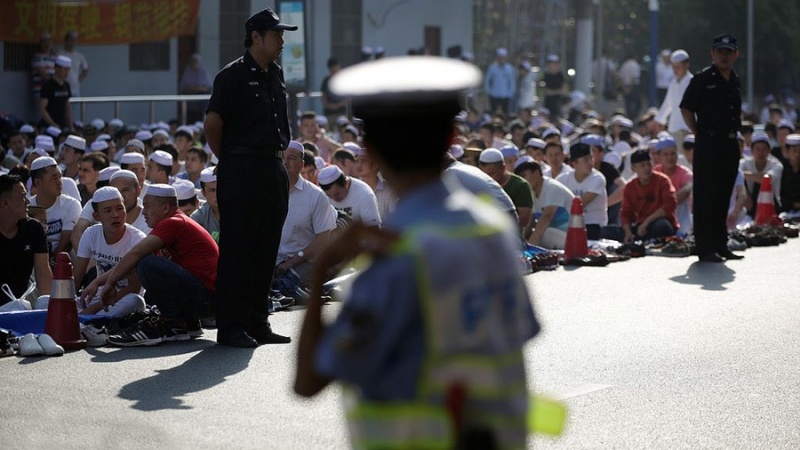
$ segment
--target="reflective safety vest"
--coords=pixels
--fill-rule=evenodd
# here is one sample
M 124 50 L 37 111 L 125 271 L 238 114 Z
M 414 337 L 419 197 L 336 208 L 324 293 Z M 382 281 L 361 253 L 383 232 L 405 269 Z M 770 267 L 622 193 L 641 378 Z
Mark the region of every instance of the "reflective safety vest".
M 527 291 L 515 258 L 510 257 L 514 249 L 506 216 L 499 219 L 480 218 L 485 224 L 457 227 L 411 229 L 403 234 L 394 254 L 413 256 L 416 267 L 416 281 L 420 294 L 422 319 L 424 323 L 426 348 L 415 399 L 405 402 L 365 402 L 354 398 L 346 413 L 353 447 L 359 449 L 452 449 L 456 441 L 454 426 L 445 405 L 448 388 L 456 383 L 466 387 L 466 398 L 461 416 L 463 429 L 480 428 L 491 430 L 498 448 L 526 448 L 528 395 L 522 347 L 538 330 Z

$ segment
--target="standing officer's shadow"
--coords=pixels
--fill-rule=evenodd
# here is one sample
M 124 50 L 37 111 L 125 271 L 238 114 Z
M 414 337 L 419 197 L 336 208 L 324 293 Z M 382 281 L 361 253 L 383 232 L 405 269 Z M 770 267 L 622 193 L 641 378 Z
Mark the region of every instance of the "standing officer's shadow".
M 136 402 L 132 408 L 144 411 L 149 411 L 167 409 L 192 409 L 180 398 L 191 393 L 206 390 L 224 382 L 226 378 L 243 370 L 247 367 L 255 349 L 234 349 L 218 345 L 209 345 L 181 365 L 169 369 L 156 371 L 155 375 L 147 378 L 135 381 L 121 388 L 119 397 Z
M 670 278 L 672 281 L 684 284 L 700 285 L 703 290 L 719 291 L 728 289 L 723 285 L 733 282 L 735 278 L 735 271 L 731 269 L 724 263 L 709 263 L 696 261 L 689 266 L 686 274 L 682 275 L 678 275 Z

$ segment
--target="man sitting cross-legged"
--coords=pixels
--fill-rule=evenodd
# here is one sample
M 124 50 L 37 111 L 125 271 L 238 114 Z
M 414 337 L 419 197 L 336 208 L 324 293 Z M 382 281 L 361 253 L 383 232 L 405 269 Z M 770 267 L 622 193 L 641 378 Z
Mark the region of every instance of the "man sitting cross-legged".
M 202 333 L 199 320 L 213 315 L 215 286 L 217 273 L 218 247 L 208 232 L 178 209 L 175 187 L 164 184 L 154 184 L 149 186 L 143 202 L 144 213 L 148 224 L 153 228 L 149 235 L 131 249 L 112 270 L 95 279 L 83 292 L 82 298 L 88 298 L 96 294 L 98 287 L 103 286 L 102 301 L 107 305 L 111 301 L 115 284 L 134 270 L 146 291 L 145 298 L 148 304 L 157 306 L 161 316 L 150 316 L 131 329 L 108 338 L 109 343 L 122 346 L 155 345 L 163 341 L 187 340 Z

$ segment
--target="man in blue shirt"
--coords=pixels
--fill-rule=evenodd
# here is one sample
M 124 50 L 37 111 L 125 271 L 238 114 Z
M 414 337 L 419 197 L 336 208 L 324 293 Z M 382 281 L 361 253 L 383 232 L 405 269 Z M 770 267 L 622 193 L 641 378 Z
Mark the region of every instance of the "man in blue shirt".
M 492 113 L 499 111 L 505 114 L 510 113 L 511 103 L 511 99 L 514 97 L 516 89 L 516 72 L 513 66 L 507 61 L 508 53 L 507 49 L 503 48 L 498 48 L 496 53 L 497 59 L 488 67 L 484 81 L 484 90 L 488 95 L 490 103 L 490 109 Z
M 519 239 L 513 223 L 504 212 L 459 187 L 447 186 L 442 180 L 442 158 L 449 145 L 453 117 L 459 110 L 458 93 L 479 83 L 480 73 L 470 65 L 442 58 L 397 58 L 358 65 L 344 70 L 330 81 L 333 92 L 352 98 L 354 113 L 364 120 L 366 150 L 376 161 L 398 198 L 397 208 L 380 230 L 357 222 L 321 253 L 315 261 L 311 296 L 300 337 L 295 391 L 302 396 L 314 396 L 335 379 L 353 388 L 354 404 L 347 413 L 354 448 L 407 448 L 412 442 L 419 448 L 453 448 L 458 442 L 481 442 L 480 448 L 525 448 L 528 399 L 522 346 L 540 330 L 518 265 Z M 360 255 L 369 255 L 373 260 L 345 291 L 342 311 L 332 324 L 322 323 L 322 283 L 329 268 Z M 410 147 L 396 137 L 398 131 L 411 127 L 419 132 L 421 144 Z

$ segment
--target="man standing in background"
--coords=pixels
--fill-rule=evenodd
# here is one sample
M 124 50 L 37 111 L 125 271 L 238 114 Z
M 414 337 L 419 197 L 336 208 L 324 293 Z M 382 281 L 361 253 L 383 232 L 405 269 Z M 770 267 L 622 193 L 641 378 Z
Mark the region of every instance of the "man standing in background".
M 71 30 L 66 33 L 64 40 L 64 49 L 58 53 L 70 58 L 72 62 L 72 67 L 66 78 L 71 90 L 71 97 L 80 97 L 80 83 L 87 77 L 89 70 L 89 65 L 87 59 L 82 53 L 74 49 L 78 39 L 78 31 Z

